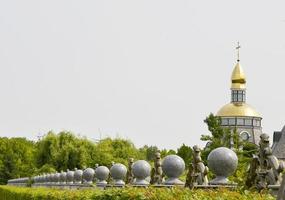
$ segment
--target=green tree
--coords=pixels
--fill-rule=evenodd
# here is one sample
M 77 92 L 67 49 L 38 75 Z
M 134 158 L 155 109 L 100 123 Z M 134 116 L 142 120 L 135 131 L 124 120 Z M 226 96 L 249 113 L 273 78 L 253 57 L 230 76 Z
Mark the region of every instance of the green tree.
M 82 168 L 85 166 L 90 166 L 94 165 L 93 160 L 95 156 L 95 143 L 90 141 L 85 138 L 80 137 L 76 137 L 73 133 L 63 131 L 57 134 L 50 132 L 41 139 L 37 144 L 37 155 L 36 159 L 37 167 L 44 169 L 46 169 L 42 167 L 45 165 L 52 166 L 56 171 L 78 168 Z
M 191 147 L 184 144 L 182 146 L 177 149 L 177 155 L 181 157 L 181 159 L 182 157 L 185 163 L 187 167 L 188 166 L 192 159 L 192 149 Z
M 22 138 L 9 138 L 3 137 L 1 138 L 0 139 L 0 184 L 5 184 L 7 181 L 9 179 L 29 176 L 33 174 L 35 170 L 34 160 L 35 150 L 35 144 L 31 141 L 26 140 L 28 139 Z
M 155 155 L 158 151 L 159 153 L 159 150 L 157 146 L 150 146 L 147 145 L 143 146 L 141 149 L 140 147 L 140 151 L 144 153 L 145 155 L 145 159 L 149 161 L 153 161 L 155 159 Z
M 110 166 L 112 161 L 117 163 L 121 163 L 127 165 L 129 157 L 130 158 L 139 159 L 143 159 L 142 153 L 137 149 L 136 149 L 134 145 L 131 141 L 119 138 L 113 139 L 109 138 L 105 138 L 97 143 L 95 148 L 94 163 L 99 163 L 97 164 L 103 165 Z
M 204 159 L 206 159 L 209 153 L 214 149 L 218 147 L 224 146 L 225 147 L 229 147 L 230 145 L 231 132 L 230 129 L 221 127 L 221 118 L 211 113 L 204 121 L 207 125 L 209 132 L 210 130 L 211 135 L 202 135 L 200 139 L 203 141 L 207 141 L 207 146 L 202 153 L 203 160 Z

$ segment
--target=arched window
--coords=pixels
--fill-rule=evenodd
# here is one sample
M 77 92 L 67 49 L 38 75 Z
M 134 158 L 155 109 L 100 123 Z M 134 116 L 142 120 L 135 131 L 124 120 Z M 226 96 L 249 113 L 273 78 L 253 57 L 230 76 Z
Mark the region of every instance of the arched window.
M 251 134 L 246 131 L 242 131 L 240 134 L 240 138 L 244 141 L 248 141 L 251 135 L 249 135 Z

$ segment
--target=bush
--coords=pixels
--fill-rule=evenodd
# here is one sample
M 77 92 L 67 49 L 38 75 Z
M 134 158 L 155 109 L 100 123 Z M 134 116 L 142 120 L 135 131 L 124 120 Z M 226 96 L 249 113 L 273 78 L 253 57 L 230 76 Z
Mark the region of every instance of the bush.
M 79 190 L 62 190 L 58 189 L 38 188 L 24 188 L 9 186 L 0 186 L 0 199 L 3 200 L 189 200 L 249 200 L 274 200 L 275 198 L 268 194 L 261 194 L 254 192 L 244 191 L 246 192 L 236 191 L 230 191 L 225 189 L 209 190 L 191 190 L 183 188 L 175 188 L 171 189 L 163 188 L 135 188 L 115 189 L 101 190 L 97 189 Z

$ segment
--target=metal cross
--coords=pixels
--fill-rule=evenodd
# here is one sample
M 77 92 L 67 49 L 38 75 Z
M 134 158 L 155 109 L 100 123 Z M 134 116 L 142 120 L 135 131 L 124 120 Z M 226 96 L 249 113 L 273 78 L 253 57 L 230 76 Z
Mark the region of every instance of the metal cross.
M 239 50 L 241 47 L 239 43 L 239 41 L 236 48 L 237 52 L 237 61 L 239 62 L 240 61 L 239 56 Z

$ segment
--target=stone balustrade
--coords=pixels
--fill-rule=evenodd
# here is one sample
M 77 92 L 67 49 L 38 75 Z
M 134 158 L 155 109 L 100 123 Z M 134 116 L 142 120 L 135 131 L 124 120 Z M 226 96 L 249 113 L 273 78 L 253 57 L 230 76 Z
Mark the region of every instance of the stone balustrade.
M 22 178 L 8 180 L 8 184 L 7 182 L 8 185 L 19 186 L 28 186 L 28 184 L 30 180 L 30 178 L 26 177 Z
M 127 184 L 134 187 L 146 187 L 150 185 L 151 173 L 152 169 L 150 164 L 144 160 L 138 160 L 128 167 L 120 163 L 113 163 L 110 169 L 105 166 L 100 166 L 96 165 L 95 169 L 90 168 L 69 170 L 60 172 L 43 174 L 28 178 L 13 179 L 8 181 L 8 185 L 27 186 L 31 179 L 32 187 L 50 187 L 71 189 L 76 188 L 96 187 L 100 188 L 113 187 L 124 187 L 128 172 L 131 168 L 131 173 L 133 177 L 133 181 Z M 237 163 L 237 158 L 235 154 L 232 150 L 225 148 L 220 148 L 213 151 L 213 153 L 209 155 L 210 170 L 219 177 L 223 177 L 223 186 L 228 185 L 232 183 L 228 183 L 226 178 L 235 171 Z M 161 187 L 184 186 L 185 183 L 180 180 L 179 178 L 183 173 L 185 169 L 185 164 L 182 158 L 176 155 L 168 155 L 162 160 L 161 167 L 164 175 L 166 176 L 160 184 L 155 183 L 154 186 Z M 217 187 L 217 183 L 215 179 L 213 181 L 213 187 Z M 224 156 L 230 154 L 234 156 Z M 226 167 L 228 169 L 222 169 Z

